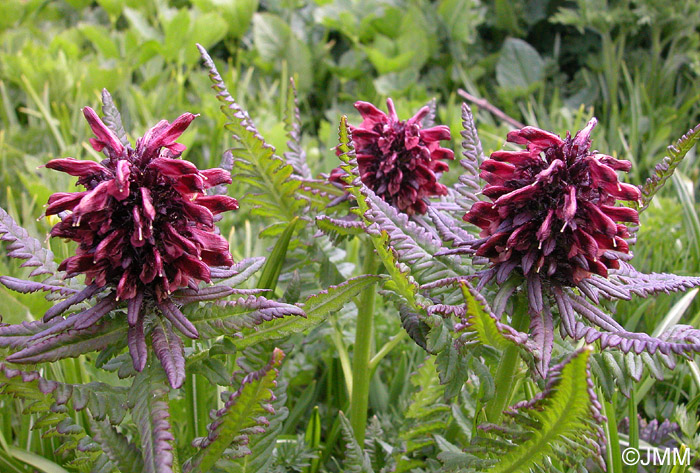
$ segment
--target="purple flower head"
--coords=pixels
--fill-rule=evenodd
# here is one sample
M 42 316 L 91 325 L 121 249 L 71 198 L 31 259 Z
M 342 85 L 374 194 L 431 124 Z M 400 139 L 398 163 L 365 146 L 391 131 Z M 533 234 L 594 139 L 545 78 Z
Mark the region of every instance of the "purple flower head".
M 530 126 L 508 133 L 507 141 L 527 146 L 523 151 L 496 151 L 482 163 L 480 177 L 488 183 L 481 191 L 491 200 L 475 203 L 463 219 L 481 228 L 481 239 L 474 246 L 477 250 L 476 255 L 489 258 L 499 281 L 503 281 L 514 269 L 519 268 L 525 276 L 537 273 L 564 286 L 574 286 L 594 274 L 607 277 L 609 269 L 619 269 L 619 260 L 629 259 L 628 230 L 623 222 L 639 223 L 637 210 L 616 205 L 617 200 L 636 201 L 642 196 L 638 187 L 619 182 L 616 171 L 629 171 L 632 163 L 590 150 L 590 134 L 597 122 L 595 118 L 572 138 L 568 133 L 565 139 L 551 133 Z
M 218 234 L 214 223 L 221 213 L 239 208 L 236 199 L 222 195 L 206 195 L 206 190 L 218 185 L 232 182 L 229 171 L 217 168 L 199 171 L 193 163 L 179 158 L 185 147 L 175 141 L 197 116 L 189 113 L 183 114 L 172 123 L 162 120 L 138 140 L 135 149 L 124 145 L 91 108 L 85 107 L 83 112 L 95 135 L 90 141 L 95 150 L 104 152 L 107 158 L 100 163 L 67 158 L 50 160 L 45 167 L 75 175 L 84 192 L 56 193 L 49 198 L 46 215 L 59 215 L 62 220 L 51 229 L 51 236 L 67 238 L 78 243 L 76 254 L 64 260 L 59 267 L 69 278 L 84 273 L 88 288 L 52 307 L 43 318 L 47 322 L 72 306 L 105 290 L 109 292 L 77 321 L 74 316 L 64 322 L 76 329 L 85 329 L 98 321 L 124 300 L 128 305 L 129 344 L 136 369 L 141 371 L 145 364 L 143 315 L 152 304 L 182 333 L 191 338 L 197 338 L 199 333 L 169 297 L 172 292 L 182 288 L 197 292 L 199 282 L 212 282 L 212 267 L 233 265 L 227 240 Z
M 388 116 L 370 103 L 359 101 L 354 104 L 364 120 L 358 127 L 349 126 L 355 148 L 360 177 L 363 183 L 386 201 L 401 211 L 410 214 L 424 214 L 427 210 L 426 198 L 447 194 L 447 188 L 438 182 L 439 174 L 448 170 L 448 165 L 442 160 L 455 158 L 452 150 L 440 147 L 440 140 L 451 140 L 450 129 L 446 126 L 439 126 L 423 129 L 421 121 L 429 114 L 429 106 L 422 107 L 412 118 L 405 121 L 399 121 L 392 100 L 387 100 Z M 343 171 L 339 168 L 332 171 L 329 178 L 332 182 L 342 182 Z

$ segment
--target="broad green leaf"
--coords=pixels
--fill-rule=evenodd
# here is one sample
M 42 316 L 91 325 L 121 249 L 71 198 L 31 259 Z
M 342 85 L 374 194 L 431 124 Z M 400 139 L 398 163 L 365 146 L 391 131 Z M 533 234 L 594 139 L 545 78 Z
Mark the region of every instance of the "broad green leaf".
M 98 51 L 100 53 L 106 57 L 116 59 L 120 57 L 120 53 L 118 47 L 111 38 L 107 29 L 105 28 L 90 24 L 80 24 L 78 28 L 83 35 L 93 44 Z
M 199 53 L 192 43 L 198 43 L 208 48 L 213 46 L 217 43 L 225 38 L 227 29 L 227 22 L 222 16 L 215 12 L 211 12 L 202 15 L 198 15 L 191 24 L 190 28 L 190 32 L 183 47 L 185 51 L 185 59 L 188 64 L 195 64 L 199 58 Z
M 190 40 L 189 35 L 182 33 L 189 32 L 190 26 L 190 12 L 186 9 L 179 9 L 177 13 L 166 21 L 163 21 L 163 27 L 165 36 L 164 41 L 164 47 L 162 50 L 162 55 L 172 61 L 176 60 L 184 51 Z M 199 39 L 193 38 L 194 42 Z
M 294 217 L 283 232 L 279 235 L 278 239 L 263 268 L 262 273 L 258 282 L 257 287 L 261 289 L 269 289 L 274 292 L 283 266 L 286 259 L 286 256 L 290 241 L 294 233 L 299 222 L 299 217 Z
M 500 55 L 496 68 L 496 77 L 499 85 L 507 89 L 526 89 L 544 78 L 544 61 L 536 50 L 526 42 L 520 39 L 512 38 L 508 38 L 505 42 Z
M 212 12 L 221 17 L 227 26 L 228 32 L 232 37 L 237 38 L 243 37 L 249 28 L 254 14 L 258 7 L 258 0 L 193 0 L 193 4 L 202 11 L 207 13 Z

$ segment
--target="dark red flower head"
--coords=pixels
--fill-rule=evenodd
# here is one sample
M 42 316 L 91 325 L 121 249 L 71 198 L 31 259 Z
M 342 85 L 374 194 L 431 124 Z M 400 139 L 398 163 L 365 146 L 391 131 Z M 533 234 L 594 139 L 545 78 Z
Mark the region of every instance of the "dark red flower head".
M 232 197 L 205 195 L 206 189 L 232 181 L 229 172 L 218 168 L 199 171 L 193 163 L 179 158 L 185 147 L 175 141 L 197 116 L 189 113 L 183 114 L 172 123 L 162 120 L 138 140 L 135 149 L 124 145 L 91 108 L 85 107 L 83 112 L 95 135 L 90 141 L 95 150 L 104 152 L 108 157 L 100 163 L 67 158 L 52 160 L 45 166 L 75 176 L 86 191 L 70 193 L 55 193 L 49 198 L 46 216 L 61 214 L 62 220 L 51 229 L 51 236 L 67 238 L 80 243 L 75 255 L 64 260 L 59 267 L 70 276 L 85 274 L 87 284 L 97 288 L 114 287 L 114 300 L 142 301 L 145 295 L 167 305 L 168 294 L 187 285 L 195 289 L 200 281 L 211 282 L 210 266 L 229 266 L 233 263 L 226 239 L 216 233 L 214 223 L 217 214 L 238 208 L 238 202 Z
M 631 163 L 590 150 L 590 134 L 597 122 L 595 118 L 572 138 L 569 133 L 563 140 L 557 135 L 529 126 L 508 134 L 507 141 L 527 146 L 523 151 L 496 151 L 482 163 L 480 177 L 488 183 L 482 191 L 492 202 L 476 202 L 463 219 L 481 228 L 481 239 L 476 243 L 477 255 L 487 257 L 492 261 L 498 280 L 502 281 L 518 266 L 525 275 L 533 273 L 543 274 L 563 285 L 575 285 L 594 273 L 606 277 L 610 268 L 619 268 L 618 259 L 625 258 L 630 251 L 625 238 L 629 237 L 628 228 L 622 222 L 639 223 L 637 211 L 631 208 L 615 206 L 617 200 L 637 201 L 642 195 L 636 186 L 619 182 L 616 171 L 630 171 Z
M 364 120 L 358 127 L 349 126 L 356 154 L 360 177 L 363 183 L 386 201 L 401 211 L 410 214 L 418 213 L 423 215 L 427 210 L 426 197 L 447 195 L 447 188 L 438 182 L 438 174 L 448 170 L 448 165 L 441 160 L 455 158 L 452 150 L 440 147 L 440 140 L 451 140 L 450 129 L 446 126 L 437 126 L 423 130 L 421 122 L 429 112 L 429 106 L 422 107 L 413 117 L 406 121 L 399 121 L 392 100 L 388 98 L 387 103 L 389 116 L 370 103 L 359 101 L 354 104 Z M 329 177 L 330 181 L 341 182 L 342 170 L 334 169 Z

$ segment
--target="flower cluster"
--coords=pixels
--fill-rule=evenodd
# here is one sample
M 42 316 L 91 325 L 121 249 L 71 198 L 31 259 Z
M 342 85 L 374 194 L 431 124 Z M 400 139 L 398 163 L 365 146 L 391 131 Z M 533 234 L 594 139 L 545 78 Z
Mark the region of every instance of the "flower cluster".
M 108 158 L 99 163 L 68 158 L 51 160 L 45 166 L 78 177 L 78 184 L 85 188 L 83 192 L 55 193 L 49 198 L 46 215 L 59 215 L 62 220 L 51 229 L 51 236 L 71 239 L 79 244 L 76 254 L 63 261 L 59 268 L 71 276 L 84 273 L 88 287 L 83 295 L 87 298 L 104 288 L 111 288 L 111 293 L 103 299 L 105 314 L 121 300 L 129 303 L 129 325 L 136 325 L 143 300 L 155 301 L 164 315 L 187 336 L 196 337 L 196 331 L 169 300 L 169 295 L 178 288 L 189 287 L 196 290 L 200 281 L 211 282 L 210 266 L 229 266 L 233 263 L 226 239 L 217 233 L 214 223 L 220 213 L 239 208 L 236 199 L 221 195 L 206 195 L 206 189 L 232 181 L 229 172 L 218 168 L 199 171 L 193 163 L 179 158 L 185 147 L 175 141 L 197 116 L 190 113 L 183 114 L 172 123 L 162 120 L 138 140 L 135 149 L 122 143 L 90 107 L 84 107 L 83 113 L 95 135 L 90 141 L 95 150 L 104 152 Z M 62 310 L 51 310 L 44 318 L 49 319 L 59 314 Z
M 527 146 L 523 151 L 496 151 L 482 163 L 480 177 L 488 183 L 481 192 L 491 200 L 475 203 L 463 219 L 481 228 L 481 239 L 474 246 L 477 250 L 476 255 L 489 258 L 498 281 L 502 282 L 516 268 L 520 268 L 525 276 L 540 272 L 563 285 L 574 286 L 594 273 L 607 278 L 609 268 L 619 268 L 619 261 L 629 257 L 629 247 L 625 239 L 631 236 L 623 222 L 639 223 L 637 211 L 632 208 L 616 206 L 616 200 L 635 201 L 642 197 L 638 187 L 619 182 L 616 171 L 629 171 L 632 163 L 591 151 L 590 134 L 597 122 L 595 118 L 572 138 L 568 133 L 565 139 L 534 127 L 526 127 L 508 134 L 507 141 Z
M 439 174 L 448 170 L 448 165 L 442 160 L 455 158 L 452 150 L 440 147 L 440 140 L 451 140 L 450 129 L 443 125 L 422 129 L 422 121 L 430 112 L 429 106 L 422 107 L 411 119 L 404 121 L 399 121 L 392 99 L 387 99 L 388 116 L 370 103 L 359 101 L 354 105 L 363 117 L 363 122 L 357 127 L 349 126 L 356 154 L 360 177 L 363 183 L 390 204 L 406 214 L 424 214 L 427 210 L 426 198 L 447 194 L 447 188 L 438 182 Z M 329 178 L 332 182 L 342 183 L 343 171 L 338 167 L 332 171 Z

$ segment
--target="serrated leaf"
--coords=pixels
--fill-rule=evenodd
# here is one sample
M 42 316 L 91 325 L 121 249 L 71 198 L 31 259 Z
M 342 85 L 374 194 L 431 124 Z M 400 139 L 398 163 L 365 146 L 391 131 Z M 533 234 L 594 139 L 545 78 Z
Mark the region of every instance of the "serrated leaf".
M 224 83 L 213 61 L 204 48 L 198 45 L 200 52 L 209 71 L 209 75 L 217 94 L 217 99 L 222 103 L 221 110 L 230 121 L 225 128 L 233 133 L 236 145 L 230 150 L 234 158 L 234 169 L 235 177 L 239 182 L 247 184 L 249 193 L 242 199 L 253 207 L 253 213 L 275 222 L 289 222 L 301 213 L 304 202 L 298 199 L 296 193 L 300 185 L 298 180 L 290 179 L 294 169 L 275 153 L 275 149 L 264 140 L 245 111 L 241 109 L 228 92 Z
M 138 472 L 143 471 L 144 466 L 142 456 L 135 446 L 108 421 L 104 420 L 98 421 L 96 420 L 91 422 L 91 428 L 95 441 L 98 442 L 102 450 L 116 467 L 123 472 Z
M 331 286 L 327 289 L 311 296 L 299 308 L 306 314 L 305 318 L 298 317 L 273 320 L 253 332 L 245 333 L 243 339 L 236 342 L 239 349 L 259 343 L 263 341 L 280 339 L 289 335 L 307 330 L 321 323 L 331 314 L 341 309 L 345 304 L 362 291 L 366 287 L 381 280 L 381 276 L 371 275 L 365 275 L 352 278 L 336 286 Z
M 4 209 L 0 208 L 0 240 L 10 242 L 7 255 L 11 257 L 27 260 L 21 265 L 24 267 L 32 267 L 37 268 L 32 271 L 31 276 L 43 274 L 48 274 L 53 275 L 57 272 L 58 266 L 54 261 L 54 254 L 48 249 L 44 248 L 40 241 L 30 236 L 27 231 L 18 224 Z M 54 278 L 51 276 L 45 283 Z
M 82 354 L 103 349 L 113 344 L 123 342 L 125 345 L 128 325 L 121 320 L 110 320 L 101 324 L 96 324 L 81 330 L 69 330 L 34 342 L 29 346 L 7 357 L 8 361 L 15 363 L 35 363 L 53 361 L 64 358 L 76 357 Z
M 237 391 L 230 395 L 223 408 L 216 412 L 213 423 L 209 427 L 210 432 L 208 436 L 197 441 L 202 449 L 184 465 L 183 471 L 187 473 L 192 472 L 208 472 L 222 456 L 227 448 L 246 430 L 261 425 L 260 418 L 270 413 L 269 403 L 273 400 L 273 391 L 278 373 L 278 368 L 284 356 L 281 350 L 275 349 L 269 364 L 258 371 L 248 374 Z
M 498 327 L 494 318 L 485 305 L 485 300 L 480 297 L 477 298 L 475 290 L 465 282 L 462 282 L 462 293 L 464 297 L 466 308 L 466 314 L 470 328 L 474 330 L 483 344 L 502 350 L 513 344 L 513 342 L 504 337 Z
M 553 387 L 537 409 L 528 410 L 528 414 L 538 422 L 538 427 L 529 429 L 532 434 L 528 440 L 516 446 L 507 454 L 499 457 L 499 461 L 490 471 L 497 473 L 514 473 L 527 472 L 545 456 L 554 453 L 553 446 L 566 437 L 575 437 L 581 434 L 581 430 L 586 429 L 585 424 L 592 401 L 590 395 L 588 380 L 588 361 L 591 349 L 584 349 L 575 354 L 564 366 L 557 384 Z
M 642 189 L 642 201 L 637 205 L 639 213 L 647 208 L 655 195 L 672 175 L 685 156 L 700 139 L 700 123 L 696 127 L 690 130 L 677 141 L 675 145 L 668 147 L 669 156 L 665 157 L 655 168 L 655 174 L 650 178 L 646 182 Z
M 221 301 L 209 303 L 202 307 L 194 305 L 186 306 L 184 309 L 189 319 L 197 329 L 202 339 L 213 338 L 224 335 L 231 336 L 246 329 L 252 329 L 266 322 L 266 327 L 273 326 L 273 322 L 284 317 L 292 320 L 304 317 L 304 310 L 296 306 L 267 299 L 263 297 L 250 296 L 246 298 L 240 298 L 234 301 Z M 235 343 L 239 349 L 247 345 L 243 339 Z M 250 330 L 255 334 L 260 332 Z
M 168 420 L 170 416 L 168 402 L 169 389 L 165 384 L 165 374 L 159 364 L 152 363 L 145 369 L 135 376 L 128 400 L 132 415 L 140 435 L 144 467 L 142 471 L 146 473 L 172 473 L 174 440 L 171 426 Z

